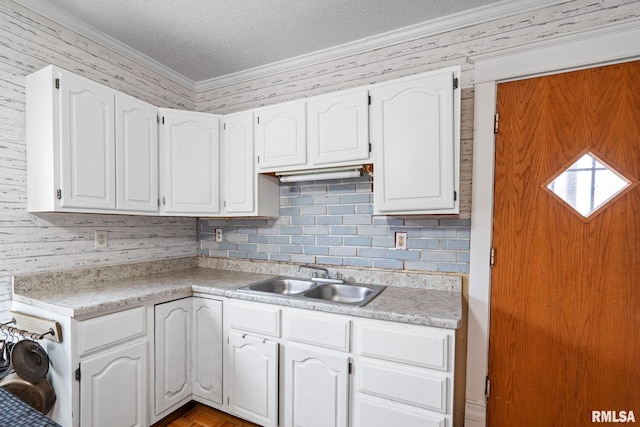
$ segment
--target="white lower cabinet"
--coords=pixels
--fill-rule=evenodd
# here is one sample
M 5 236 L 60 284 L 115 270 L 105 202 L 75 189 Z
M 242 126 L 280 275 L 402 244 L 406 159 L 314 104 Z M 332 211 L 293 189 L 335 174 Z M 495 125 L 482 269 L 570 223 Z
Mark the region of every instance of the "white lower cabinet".
M 133 344 L 120 346 L 116 349 L 102 352 L 81 362 L 80 399 L 81 426 L 107 427 L 111 426 L 142 427 L 147 427 L 147 350 L 145 342 L 140 341 Z
M 155 416 L 164 416 L 193 399 L 206 404 L 220 404 L 222 400 L 222 301 L 196 297 L 190 297 L 155 305 Z
M 284 389 L 285 426 L 324 427 L 348 427 L 349 370 L 350 360 L 347 354 L 310 349 L 292 344 L 285 347 L 285 365 L 284 372 L 285 380 Z
M 228 371 L 231 379 L 229 383 L 228 402 L 230 412 L 246 420 L 265 426 L 278 426 L 278 362 L 279 344 L 267 339 L 254 337 L 244 333 L 230 332 L 229 336 Z
M 170 408 L 188 402 L 192 393 L 190 357 L 190 352 L 192 331 L 192 298 L 186 298 L 161 304 L 155 305 L 155 409 L 157 415 Z

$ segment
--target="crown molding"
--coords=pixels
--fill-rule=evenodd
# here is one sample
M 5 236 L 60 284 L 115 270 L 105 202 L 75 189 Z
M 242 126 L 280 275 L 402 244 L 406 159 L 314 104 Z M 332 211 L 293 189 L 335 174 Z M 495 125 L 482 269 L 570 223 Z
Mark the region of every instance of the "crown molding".
M 493 20 L 550 6 L 562 2 L 562 0 L 527 0 L 513 1 L 507 0 L 391 31 L 318 51 L 265 65 L 197 82 L 192 80 L 104 33 L 69 15 L 55 6 L 53 2 L 45 2 L 34 0 L 21 0 L 20 4 L 37 13 L 128 58 L 133 61 L 197 93 L 272 75 L 346 57 L 389 46 Z
M 34 0 L 20 0 L 19 4 L 46 18 L 51 20 L 82 36 L 86 37 L 99 44 L 110 49 L 123 56 L 149 69 L 186 88 L 195 91 L 196 83 L 192 80 L 127 45 L 66 13 L 54 5 L 54 2 L 46 1 L 46 2 Z

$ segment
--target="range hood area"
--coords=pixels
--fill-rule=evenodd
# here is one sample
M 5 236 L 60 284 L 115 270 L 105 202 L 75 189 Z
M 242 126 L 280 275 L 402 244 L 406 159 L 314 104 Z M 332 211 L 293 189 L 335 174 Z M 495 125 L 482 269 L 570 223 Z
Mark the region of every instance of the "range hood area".
M 282 183 L 289 183 L 306 181 L 325 180 L 362 177 L 366 173 L 371 175 L 373 169 L 372 165 L 358 165 L 354 166 L 336 167 L 329 168 L 300 170 L 296 171 L 276 172 L 275 174 Z

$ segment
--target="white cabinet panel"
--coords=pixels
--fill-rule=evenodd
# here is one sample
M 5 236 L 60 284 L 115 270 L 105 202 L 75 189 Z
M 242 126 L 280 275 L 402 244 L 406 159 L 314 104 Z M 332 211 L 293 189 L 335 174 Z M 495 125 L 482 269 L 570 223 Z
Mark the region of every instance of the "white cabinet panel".
M 222 345 L 223 341 L 222 334 L 222 301 L 193 297 L 193 333 L 192 348 L 193 370 L 192 383 L 194 396 L 222 405 L 222 364 L 223 350 Z
M 219 117 L 210 114 L 160 109 L 162 118 L 161 133 L 161 150 L 163 211 L 169 214 L 218 214 L 220 210 L 220 181 L 219 168 L 220 160 Z
M 190 360 L 190 351 L 192 335 L 192 298 L 186 298 L 154 306 L 155 307 L 155 398 L 156 415 L 175 405 L 179 405 L 191 396 L 192 390 Z
M 255 140 L 257 153 L 257 167 L 260 172 L 269 172 L 292 166 L 303 165 L 307 162 L 306 143 L 306 102 L 288 103 L 256 110 L 256 129 Z
M 252 112 L 224 115 L 224 127 L 222 135 L 222 160 L 221 165 L 223 176 L 222 181 L 224 190 L 223 197 L 224 201 L 223 212 L 224 216 L 250 216 L 273 217 L 279 216 L 279 182 L 277 178 L 269 175 L 259 174 L 255 171 L 254 128 L 254 116 Z
M 138 307 L 98 317 L 77 323 L 77 334 L 78 342 L 77 347 L 79 356 L 104 347 L 138 337 L 142 337 L 146 334 L 145 319 L 145 307 Z
M 148 212 L 158 212 L 158 108 L 151 105 L 123 94 L 117 94 L 115 102 L 116 140 L 117 207 L 124 210 Z
M 285 426 L 324 427 L 346 427 L 348 422 L 349 357 L 344 354 L 338 354 L 311 350 L 293 345 L 288 345 L 285 350 Z
M 312 166 L 321 167 L 369 162 L 369 120 L 368 89 L 359 89 L 355 91 L 349 91 L 315 97 L 308 100 L 308 116 L 307 121 L 309 156 Z
M 376 213 L 386 214 L 397 213 L 458 213 L 457 193 L 459 185 L 459 103 L 460 89 L 454 89 L 455 71 L 448 69 L 372 86 L 372 99 L 374 159 L 374 209 Z M 454 102 L 454 93 L 458 100 Z
M 80 403 L 80 409 L 81 425 L 98 427 L 107 426 L 124 426 L 147 427 L 147 379 L 146 342 L 139 342 L 132 345 L 124 346 L 112 351 L 104 352 L 99 355 L 81 362 Z
M 277 306 L 254 303 L 233 302 L 229 307 L 229 326 L 232 328 L 258 333 L 262 335 L 266 335 L 276 337 L 280 337 L 280 331 L 281 309 Z
M 62 197 L 59 205 L 64 208 L 82 208 L 115 209 L 115 154 L 114 121 L 114 92 L 102 86 L 70 73 L 58 72 L 60 91 L 60 108 L 59 123 L 61 139 L 61 155 Z
M 358 395 L 354 401 L 354 427 L 387 427 L 391 426 L 414 427 L 447 427 L 447 420 L 445 417 L 419 409 L 382 400 L 370 398 Z
M 230 412 L 242 418 L 264 426 L 278 426 L 278 343 L 233 332 L 229 334 L 228 374 L 230 379 L 228 383 L 228 399 Z
M 286 311 L 285 328 L 285 334 L 288 340 L 327 348 L 347 352 L 350 350 L 351 335 L 351 321 L 346 318 L 330 315 L 322 315 L 305 311 Z
M 224 198 L 225 202 L 224 207 L 226 213 L 252 213 L 255 208 L 254 198 L 256 189 L 255 182 L 253 129 L 253 113 L 245 113 L 224 117 L 223 148 L 224 159 L 223 163 L 224 173 L 224 185 L 225 191 Z

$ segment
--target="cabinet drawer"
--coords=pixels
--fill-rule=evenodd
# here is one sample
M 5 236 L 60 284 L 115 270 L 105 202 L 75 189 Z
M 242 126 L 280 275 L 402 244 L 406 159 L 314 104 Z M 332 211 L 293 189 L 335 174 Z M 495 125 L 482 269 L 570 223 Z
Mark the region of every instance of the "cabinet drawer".
M 391 426 L 414 427 L 447 427 L 447 418 L 434 413 L 430 413 L 426 411 L 377 399 L 370 399 L 358 394 L 355 400 L 355 427 L 386 427 Z
M 230 308 L 229 319 L 231 328 L 253 332 L 275 337 L 280 337 L 280 320 L 281 312 L 280 308 L 273 306 L 266 306 L 258 304 L 232 304 Z
M 383 322 L 361 322 L 356 333 L 356 352 L 361 355 L 391 361 L 445 371 L 449 370 L 449 359 L 450 345 L 452 335 L 450 331 L 422 326 L 406 325 Z
M 335 316 L 328 316 L 296 312 L 294 313 L 286 313 L 285 328 L 285 335 L 288 340 L 304 343 L 347 352 L 350 350 L 351 322 L 347 319 Z
M 111 314 L 80 322 L 77 327 L 78 335 L 78 352 L 80 356 L 93 350 L 115 343 L 142 336 L 146 333 L 145 322 L 145 307 L 135 308 Z
M 357 381 L 357 391 L 379 397 L 443 413 L 447 413 L 447 398 L 448 376 L 422 368 L 394 365 L 387 363 L 376 364 L 372 363 L 362 363 L 358 366 Z

